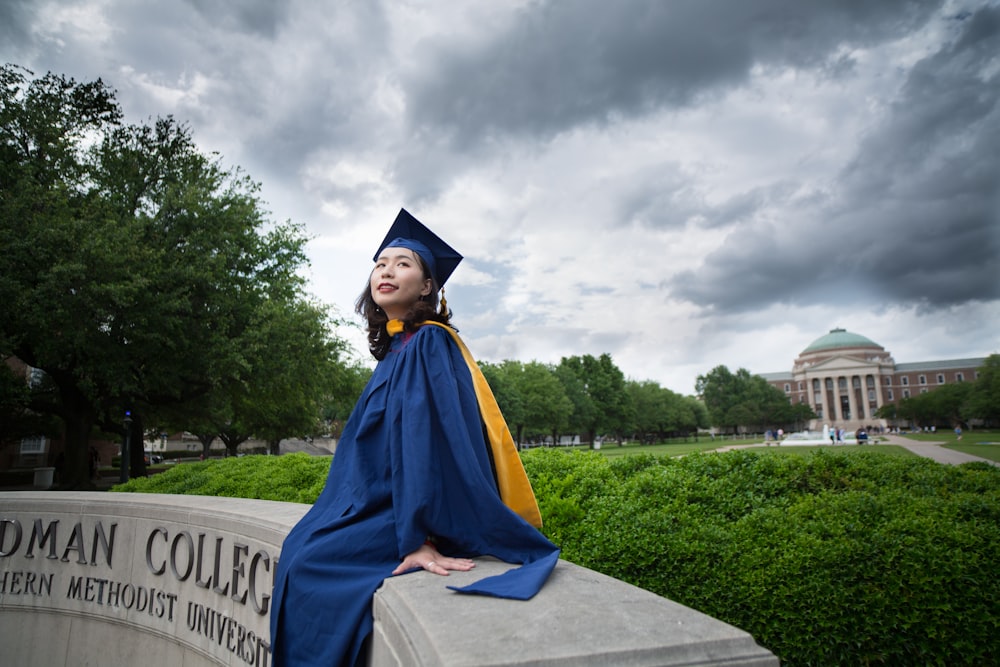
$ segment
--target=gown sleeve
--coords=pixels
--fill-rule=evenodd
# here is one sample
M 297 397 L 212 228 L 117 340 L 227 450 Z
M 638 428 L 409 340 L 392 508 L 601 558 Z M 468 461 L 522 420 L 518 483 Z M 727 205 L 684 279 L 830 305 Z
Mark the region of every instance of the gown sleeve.
M 488 555 L 522 566 L 455 591 L 528 600 L 541 588 L 558 559 L 559 549 L 502 502 L 494 480 L 471 376 L 459 349 L 446 332 L 436 327 L 421 327 L 398 353 L 404 355 L 395 365 L 385 417 L 388 434 L 396 533 L 400 559 L 418 548 L 429 534 L 439 539 L 442 550 L 451 555 Z

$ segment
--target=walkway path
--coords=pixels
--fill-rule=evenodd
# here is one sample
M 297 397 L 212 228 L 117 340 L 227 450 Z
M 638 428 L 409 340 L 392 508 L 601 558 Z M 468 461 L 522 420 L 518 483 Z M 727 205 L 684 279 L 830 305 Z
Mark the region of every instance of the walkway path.
M 996 466 L 1000 465 L 1000 463 L 962 452 L 943 447 L 941 442 L 926 442 L 911 440 L 907 438 L 895 435 L 882 435 L 891 444 L 901 446 L 919 455 L 932 459 L 941 463 L 952 464 L 957 464 L 980 461 Z

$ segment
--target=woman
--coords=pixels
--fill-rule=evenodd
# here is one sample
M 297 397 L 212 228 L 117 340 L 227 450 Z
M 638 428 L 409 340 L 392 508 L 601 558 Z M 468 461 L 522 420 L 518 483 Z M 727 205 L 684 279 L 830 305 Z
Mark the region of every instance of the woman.
M 271 621 L 273 664 L 277 667 L 308 665 L 354 665 L 364 659 L 364 646 L 372 628 L 371 597 L 384 578 L 421 569 L 439 576 L 474 568 L 473 555 L 490 555 L 522 566 L 455 591 L 527 600 L 539 590 L 558 559 L 559 550 L 538 531 L 540 520 L 533 495 L 510 436 L 482 375 L 450 325 L 450 313 L 443 299 L 438 311 L 438 292 L 462 257 L 403 209 L 374 257 L 376 263 L 356 309 L 367 320 L 370 351 L 380 361 L 345 427 L 322 495 L 285 539 L 276 573 Z

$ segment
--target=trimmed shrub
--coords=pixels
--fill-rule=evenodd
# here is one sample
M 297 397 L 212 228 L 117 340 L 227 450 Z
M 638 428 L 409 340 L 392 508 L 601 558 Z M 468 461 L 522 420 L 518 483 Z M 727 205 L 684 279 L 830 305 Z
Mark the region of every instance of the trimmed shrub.
M 135 478 L 113 487 L 110 491 L 234 497 L 303 503 L 310 504 L 315 502 L 324 486 L 332 457 L 314 457 L 300 452 L 277 457 L 256 455 L 224 458 L 179 464 L 163 473 L 145 478 Z
M 622 462 L 605 460 L 599 454 L 577 453 L 577 461 L 553 451 L 536 450 L 523 457 L 543 509 L 546 534 L 562 537 L 563 557 L 659 594 L 745 629 L 788 665 L 875 664 L 908 665 L 995 665 L 1000 655 L 1000 583 L 995 575 L 1000 556 L 1000 470 L 990 466 L 945 466 L 926 459 L 889 457 L 875 452 L 829 453 L 792 457 L 749 452 L 692 455 L 684 458 Z M 605 484 L 596 494 L 583 476 Z

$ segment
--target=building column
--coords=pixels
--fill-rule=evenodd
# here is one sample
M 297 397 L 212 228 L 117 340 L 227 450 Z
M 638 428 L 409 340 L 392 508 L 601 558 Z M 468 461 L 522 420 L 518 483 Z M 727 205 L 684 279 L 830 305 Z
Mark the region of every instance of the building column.
M 826 391 L 826 387 L 825 383 L 826 379 L 824 376 L 819 378 L 820 388 L 819 387 L 820 403 L 823 411 L 823 415 L 821 419 L 824 423 L 829 424 L 831 423 L 831 418 L 829 413 L 829 409 Z
M 816 400 L 817 396 L 817 392 L 815 390 L 813 385 L 815 378 L 806 375 L 807 389 L 807 396 L 808 404 L 811 410 L 815 411 L 817 404 Z M 822 419 L 818 420 L 822 422 Z
M 834 376 L 825 378 L 823 382 L 823 386 L 825 391 L 825 397 L 827 402 L 826 407 L 829 414 L 830 425 L 832 425 L 841 420 L 839 405 L 839 399 L 837 383 L 837 378 Z M 831 384 L 830 390 L 826 388 L 828 379 Z
M 879 375 L 872 375 L 875 383 L 875 390 L 876 410 L 882 407 L 884 403 L 883 398 L 883 393 L 885 389 L 884 380 L 883 376 Z
M 851 416 L 851 421 L 858 421 L 859 419 L 858 407 L 856 404 L 855 390 L 853 384 L 854 376 L 847 376 L 846 380 L 848 396 L 848 406 Z

